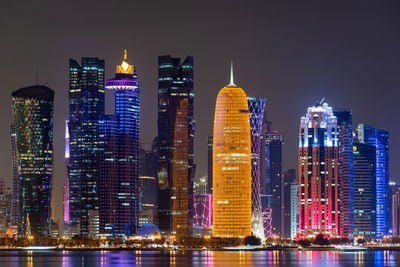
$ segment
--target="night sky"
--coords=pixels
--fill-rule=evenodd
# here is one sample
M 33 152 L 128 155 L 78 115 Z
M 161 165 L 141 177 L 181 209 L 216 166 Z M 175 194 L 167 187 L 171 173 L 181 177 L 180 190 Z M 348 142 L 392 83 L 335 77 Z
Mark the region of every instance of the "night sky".
M 124 48 L 128 50 L 128 62 L 136 66 L 140 81 L 142 118 L 141 127 L 141 141 L 149 144 L 157 133 L 157 56 L 167 54 L 177 57 L 194 56 L 195 72 L 195 117 L 196 121 L 195 146 L 196 178 L 205 175 L 207 168 L 207 135 L 212 132 L 212 126 L 216 96 L 219 90 L 229 83 L 229 62 L 233 59 L 235 72 L 235 83 L 244 89 L 248 96 L 266 97 L 268 119 L 273 122 L 272 127 L 284 133 L 285 140 L 283 169 L 297 168 L 297 151 L 299 119 L 305 114 L 308 107 L 324 97 L 330 106 L 352 109 L 354 126 L 359 123 L 366 123 L 390 131 L 390 180 L 400 182 L 400 164 L 397 164 L 400 151 L 399 101 L 400 97 L 400 2 L 394 1 L 328 1 L 176 1 L 20 1 L 2 0 L 0 4 L 0 113 L 2 117 L 0 130 L 0 176 L 5 177 L 10 186 L 12 178 L 9 126 L 12 121 L 11 104 L 11 92 L 19 88 L 35 84 L 37 69 L 39 74 L 39 84 L 44 84 L 55 90 L 55 109 L 54 132 L 56 216 L 62 218 L 62 188 L 65 176 L 64 155 L 64 125 L 68 115 L 68 58 L 95 57 L 106 59 L 106 79 L 114 77 L 115 65 L 121 63 Z M 108 98 L 106 111 L 110 114 L 112 99 Z

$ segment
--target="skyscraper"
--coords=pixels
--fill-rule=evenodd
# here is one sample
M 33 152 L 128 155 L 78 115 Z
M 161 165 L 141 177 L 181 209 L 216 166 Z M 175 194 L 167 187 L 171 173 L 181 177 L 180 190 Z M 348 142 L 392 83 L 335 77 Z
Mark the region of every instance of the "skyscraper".
M 17 146 L 17 139 L 15 129 L 15 125 L 11 124 L 10 127 L 11 146 L 12 158 L 12 166 L 13 182 L 12 191 L 12 202 L 11 213 L 10 224 L 13 226 L 20 226 L 21 209 L 20 184 L 19 169 L 18 171 L 19 166 Z M 21 231 L 21 229 L 18 230 Z
M 247 98 L 245 92 L 233 83 L 233 75 L 231 69 L 231 82 L 218 93 L 215 110 L 213 141 L 213 236 L 218 237 L 243 237 L 251 235 L 251 146 L 249 112 Z
M 208 141 L 207 143 L 208 147 L 207 156 L 208 154 L 207 162 L 208 160 L 207 171 L 207 194 L 212 194 L 213 181 L 212 177 L 213 173 L 213 164 L 212 166 L 213 160 L 213 137 L 212 135 L 208 135 Z
M 206 229 L 211 229 L 212 225 L 212 195 L 210 194 L 194 194 L 194 227 L 198 229 L 197 233 L 198 232 L 205 232 L 207 233 L 209 231 L 202 231 Z
M 145 223 L 150 223 L 158 225 L 158 200 L 157 195 L 158 191 L 157 182 L 157 160 L 156 151 L 154 148 L 150 149 L 141 148 L 140 151 L 139 178 L 139 227 Z
M 387 131 L 376 128 L 370 125 L 360 124 L 358 126 L 358 136 L 359 142 L 368 144 L 372 145 L 376 147 L 376 211 L 377 239 L 388 233 L 388 219 L 390 218 L 388 209 L 388 198 L 389 176 L 389 134 Z
M 296 170 L 294 169 L 289 169 L 284 172 L 284 173 L 282 177 L 283 183 L 283 217 L 283 229 L 282 233 L 283 237 L 288 238 L 292 237 L 291 236 L 291 221 L 292 215 L 291 204 L 292 190 L 291 186 L 295 183 L 298 185 L 296 174 Z
M 339 146 L 338 153 L 339 181 L 340 187 L 339 194 L 340 202 L 339 204 L 340 214 L 339 218 L 340 222 L 340 237 L 352 239 L 354 228 L 354 185 L 353 146 L 353 137 L 352 116 L 352 112 L 347 110 L 335 110 L 334 113 L 337 119 L 338 131 L 338 142 Z
M 376 150 L 374 146 L 368 144 L 355 142 L 353 147 L 354 161 L 354 237 L 361 236 L 365 238 L 376 238 Z
M 400 191 L 399 189 L 392 197 L 392 202 L 393 210 L 391 211 L 392 213 L 393 234 L 393 237 L 400 237 Z
M 269 125 L 264 133 L 265 145 L 265 176 L 265 189 L 267 202 L 264 202 L 264 208 L 271 208 L 271 219 L 272 233 L 276 235 L 283 236 L 283 190 L 282 167 L 283 134 L 282 134 L 277 131 L 271 131 Z
M 390 181 L 389 182 L 389 186 L 388 203 L 388 208 L 389 212 L 388 213 L 388 217 L 390 217 L 388 220 L 389 230 L 389 234 L 392 234 L 393 232 L 393 224 L 392 226 L 393 219 L 392 217 L 393 213 L 391 212 L 393 209 L 392 203 L 393 204 L 392 200 L 392 196 L 396 194 L 396 193 L 400 188 L 400 184 L 396 184 L 396 182 Z
M 69 209 L 69 224 L 74 225 L 80 224 L 80 234 L 87 236 L 89 233 L 89 210 L 98 210 L 98 187 L 97 183 L 99 178 L 98 166 L 99 144 L 99 131 L 98 124 L 100 116 L 104 114 L 104 61 L 97 58 L 82 58 L 82 62 L 80 66 L 75 60 L 70 59 L 69 64 L 69 120 L 68 124 L 69 140 L 69 169 L 68 177 Z
M 290 188 L 290 238 L 293 240 L 296 236 L 298 225 L 299 203 L 298 192 L 299 186 L 297 178 L 296 180 L 291 183 Z
M 15 129 L 18 164 L 18 171 L 19 180 L 18 184 L 20 195 L 20 236 L 31 234 L 37 240 L 40 236 L 49 236 L 49 231 L 51 216 L 51 198 L 53 163 L 53 113 L 54 91 L 47 87 L 38 85 L 22 88 L 17 90 L 12 93 L 12 105 Z
M 115 78 L 106 81 L 105 85 L 106 89 L 113 91 L 115 99 L 115 114 L 102 116 L 99 122 L 100 142 L 99 148 L 101 150 L 99 162 L 100 169 L 99 182 L 99 230 L 101 235 L 114 236 L 128 236 L 136 233 L 138 221 L 139 165 L 139 142 L 140 120 L 140 93 L 138 80 L 135 68 L 127 62 L 127 53 L 125 49 L 123 62 L 116 67 Z
M 298 235 L 306 235 L 310 233 L 321 233 L 333 236 L 338 236 L 340 231 L 339 218 L 339 202 L 338 157 L 338 134 L 337 119 L 334 115 L 331 107 L 326 103 L 322 104 L 318 103 L 313 106 L 308 108 L 307 114 L 301 118 L 299 133 L 299 231 Z
M 7 217 L 7 200 L 6 189 L 5 180 L 2 178 L 0 178 L 0 238 L 2 238 L 6 237 Z
M 64 197 L 63 201 L 64 207 L 64 217 L 63 226 L 64 224 L 68 225 L 70 221 L 70 209 L 69 200 L 70 194 L 69 185 L 69 181 L 68 177 L 69 173 L 69 165 L 70 151 L 69 136 L 68 125 L 68 121 L 66 121 L 65 130 L 65 150 L 64 157 L 65 163 L 66 177 L 64 187 Z
M 193 58 L 189 56 L 181 63 L 179 58 L 173 58 L 169 56 L 160 56 L 158 59 L 158 73 L 159 75 L 158 84 L 158 152 L 159 158 L 158 163 L 159 203 L 159 228 L 163 234 L 189 235 L 189 229 L 193 224 L 193 183 L 195 170 L 193 146 L 195 123 L 193 111 L 194 92 L 193 87 Z
M 247 97 L 248 102 L 250 123 L 251 145 L 251 163 L 252 171 L 251 169 L 252 183 L 251 185 L 252 189 L 252 233 L 263 241 L 264 241 L 265 237 L 264 233 L 262 208 L 261 197 L 261 184 L 260 186 L 261 178 L 261 159 L 260 159 L 262 127 L 265 105 L 265 98 Z

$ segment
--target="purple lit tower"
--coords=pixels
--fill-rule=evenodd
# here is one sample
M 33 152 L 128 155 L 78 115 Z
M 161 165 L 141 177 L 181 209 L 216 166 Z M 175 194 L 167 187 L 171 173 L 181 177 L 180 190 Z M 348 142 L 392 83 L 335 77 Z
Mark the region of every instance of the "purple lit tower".
M 68 180 L 69 166 L 70 152 L 69 139 L 68 120 L 66 121 L 65 136 L 65 158 L 66 174 L 67 176 L 65 180 L 64 191 L 64 222 L 65 224 L 69 224 L 70 220 L 70 215 L 69 217 L 70 212 L 69 197 L 69 178 Z
M 263 222 L 263 216 L 261 200 L 261 189 L 260 185 L 261 169 L 260 153 L 261 139 L 262 125 L 266 99 L 262 98 L 248 97 L 248 102 L 250 121 L 251 143 L 251 163 L 252 191 L 252 233 L 263 241 L 265 238 Z
M 134 66 L 128 64 L 126 60 L 127 54 L 125 49 L 124 58 L 122 64 L 116 67 L 116 71 L 115 78 L 106 81 L 105 88 L 113 91 L 115 98 L 115 115 L 106 115 L 99 121 L 100 137 L 100 168 L 99 191 L 99 234 L 107 236 L 129 236 L 135 234 L 137 230 L 138 218 L 138 201 L 139 151 L 140 109 L 140 93 L 138 79 Z
M 211 229 L 212 225 L 212 194 L 194 194 L 194 226 L 202 228 Z

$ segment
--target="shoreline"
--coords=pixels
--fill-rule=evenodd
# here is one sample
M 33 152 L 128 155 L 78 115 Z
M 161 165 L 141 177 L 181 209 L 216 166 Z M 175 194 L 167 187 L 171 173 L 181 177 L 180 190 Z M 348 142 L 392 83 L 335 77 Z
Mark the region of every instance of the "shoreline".
M 178 251 L 228 251 L 233 252 L 244 251 L 248 252 L 257 251 L 297 251 L 301 252 L 310 251 L 329 251 L 348 252 L 387 251 L 400 251 L 400 247 L 365 247 L 365 250 L 344 250 L 336 249 L 333 247 L 311 247 L 300 249 L 296 247 L 264 247 L 266 248 L 243 249 L 239 249 L 235 250 L 223 248 L 209 248 L 205 249 L 201 248 L 179 248 Z M 0 248 L 0 252 L 3 251 L 42 251 L 50 252 L 51 251 L 97 251 L 168 251 L 166 252 L 175 251 L 171 248 L 58 248 L 38 249 L 32 250 L 22 247 L 16 248 Z

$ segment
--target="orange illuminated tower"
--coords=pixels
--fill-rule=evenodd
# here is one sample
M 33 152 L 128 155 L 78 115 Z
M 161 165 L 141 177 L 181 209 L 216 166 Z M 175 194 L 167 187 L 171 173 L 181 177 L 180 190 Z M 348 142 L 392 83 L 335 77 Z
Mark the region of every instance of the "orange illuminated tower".
M 249 115 L 247 97 L 244 91 L 233 83 L 233 72 L 231 66 L 231 82 L 218 93 L 215 111 L 213 141 L 213 236 L 218 237 L 243 237 L 251 235 L 251 148 Z

